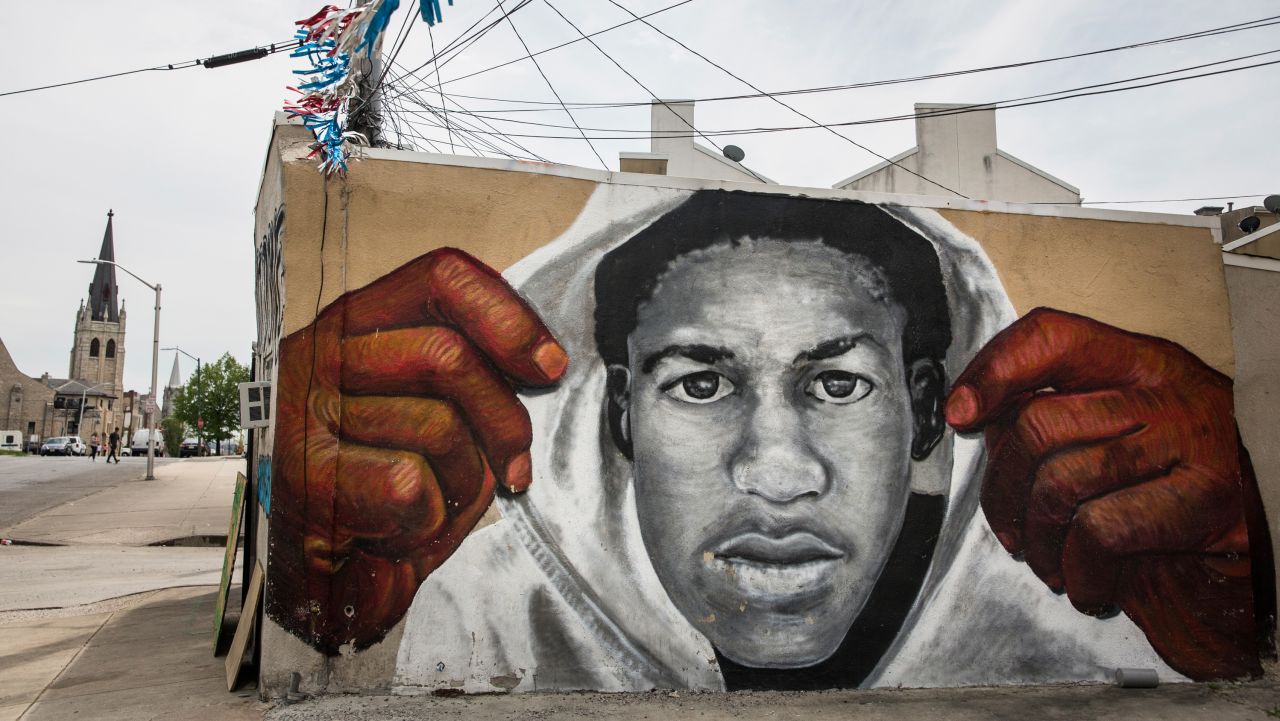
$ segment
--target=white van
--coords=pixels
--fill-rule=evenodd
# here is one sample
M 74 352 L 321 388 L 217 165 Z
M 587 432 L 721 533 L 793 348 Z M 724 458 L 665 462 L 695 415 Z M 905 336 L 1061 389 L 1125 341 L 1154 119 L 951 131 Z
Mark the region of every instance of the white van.
M 147 456 L 147 451 L 148 438 L 151 432 L 149 429 L 141 429 L 135 432 L 130 445 L 131 456 Z M 156 429 L 154 442 L 155 446 L 155 457 L 161 457 L 164 455 L 164 445 L 163 432 Z
M 14 430 L 14 431 L 5 430 L 0 432 L 0 451 L 24 451 L 22 432 Z

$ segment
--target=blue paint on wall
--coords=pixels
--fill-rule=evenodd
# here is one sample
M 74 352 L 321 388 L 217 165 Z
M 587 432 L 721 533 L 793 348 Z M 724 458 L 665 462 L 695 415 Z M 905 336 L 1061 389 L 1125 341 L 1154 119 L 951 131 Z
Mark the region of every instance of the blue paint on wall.
M 271 456 L 262 456 L 258 458 L 257 467 L 256 479 L 257 487 L 257 496 L 259 504 L 265 515 L 270 516 L 271 494 Z

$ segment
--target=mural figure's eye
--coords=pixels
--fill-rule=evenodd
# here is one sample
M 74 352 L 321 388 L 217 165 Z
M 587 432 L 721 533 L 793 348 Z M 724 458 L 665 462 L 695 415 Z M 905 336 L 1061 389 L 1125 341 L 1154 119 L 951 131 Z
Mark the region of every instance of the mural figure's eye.
M 820 373 L 812 379 L 805 390 L 808 394 L 825 402 L 840 404 L 848 404 L 856 402 L 867 396 L 873 388 L 870 382 L 861 376 L 844 371 L 832 370 Z
M 734 386 L 728 379 L 718 373 L 711 371 L 702 371 L 684 376 L 663 389 L 666 394 L 677 400 L 688 403 L 703 404 L 714 402 L 732 393 Z

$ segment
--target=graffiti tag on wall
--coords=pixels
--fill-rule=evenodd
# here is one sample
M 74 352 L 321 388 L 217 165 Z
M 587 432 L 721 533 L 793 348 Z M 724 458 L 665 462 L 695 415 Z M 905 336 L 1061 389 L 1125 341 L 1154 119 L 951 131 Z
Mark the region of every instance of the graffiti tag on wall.
M 265 515 L 270 516 L 271 510 L 271 456 L 264 455 L 259 457 L 257 462 L 255 482 L 257 487 L 257 496 L 260 507 Z
M 280 206 L 276 210 L 265 231 L 256 244 L 255 253 L 255 298 L 258 310 L 257 317 L 258 347 L 263 349 L 274 348 L 278 341 L 283 319 L 282 293 L 284 280 L 281 240 L 283 234 L 285 214 L 284 207 Z

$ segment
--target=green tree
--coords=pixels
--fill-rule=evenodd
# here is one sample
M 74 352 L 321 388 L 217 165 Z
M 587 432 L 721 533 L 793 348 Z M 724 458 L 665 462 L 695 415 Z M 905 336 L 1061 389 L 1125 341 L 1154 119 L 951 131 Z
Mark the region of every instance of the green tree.
M 199 370 L 176 395 L 173 414 L 204 440 L 215 440 L 220 454 L 222 441 L 233 437 L 240 425 L 238 384 L 249 381 L 249 371 L 229 353 L 225 353 L 222 357 L 212 363 L 201 366 Z M 198 423 L 203 418 L 203 427 Z
M 185 436 L 185 425 L 182 420 L 176 417 L 170 417 L 162 420 L 160 424 L 164 439 L 164 447 L 165 453 L 171 457 L 178 457 L 180 453 L 180 446 Z

